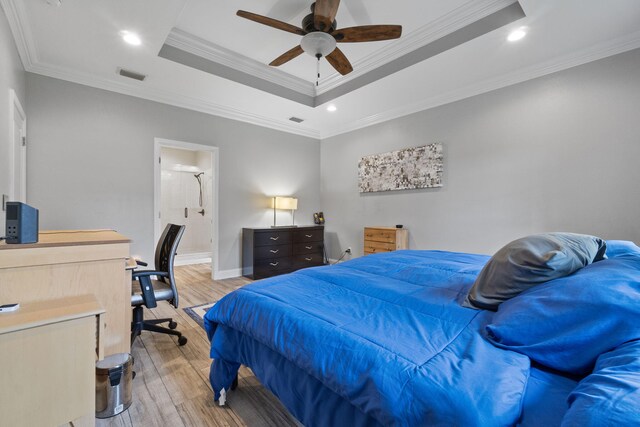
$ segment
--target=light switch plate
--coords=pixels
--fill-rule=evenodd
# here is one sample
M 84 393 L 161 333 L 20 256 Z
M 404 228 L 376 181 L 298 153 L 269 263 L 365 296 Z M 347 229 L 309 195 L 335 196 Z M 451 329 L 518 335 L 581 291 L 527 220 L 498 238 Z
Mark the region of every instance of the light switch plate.
M 6 203 L 8 200 L 8 195 L 3 194 L 2 197 L 2 211 L 6 211 Z

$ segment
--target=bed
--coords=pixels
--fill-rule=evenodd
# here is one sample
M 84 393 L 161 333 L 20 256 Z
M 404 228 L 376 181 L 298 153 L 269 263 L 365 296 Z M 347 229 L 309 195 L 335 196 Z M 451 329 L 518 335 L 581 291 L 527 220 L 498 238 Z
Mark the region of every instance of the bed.
M 497 312 L 465 308 L 464 300 L 490 256 L 454 252 L 405 250 L 363 257 L 332 266 L 311 268 L 252 283 L 225 296 L 205 315 L 205 327 L 212 345 L 210 379 L 216 400 L 228 397 L 241 364 L 250 367 L 258 379 L 281 400 L 290 412 L 306 426 L 418 426 L 422 425 L 507 426 L 640 424 L 637 405 L 640 399 L 640 248 L 629 242 L 609 241 L 606 260 L 593 263 L 569 275 L 542 283 L 503 303 Z

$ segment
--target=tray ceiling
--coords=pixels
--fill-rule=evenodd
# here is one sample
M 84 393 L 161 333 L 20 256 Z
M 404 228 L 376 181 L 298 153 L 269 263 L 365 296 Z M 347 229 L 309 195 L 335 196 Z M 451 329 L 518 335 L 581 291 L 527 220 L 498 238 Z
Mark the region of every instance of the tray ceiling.
M 322 60 L 320 85 L 315 87 L 316 59 L 305 54 L 276 69 L 264 65 L 299 43 L 300 37 L 239 18 L 234 14 L 239 8 L 298 25 L 312 3 L 298 0 L 239 0 L 231 3 L 220 0 L 62 0 L 60 7 L 48 0 L 0 0 L 27 71 L 316 138 L 324 138 L 505 86 L 604 57 L 640 47 L 640 3 L 636 0 L 615 0 L 608 2 L 593 0 L 521 0 L 519 5 L 527 16 L 491 29 L 452 47 L 404 66 L 408 55 L 513 4 L 515 0 L 410 0 L 395 2 L 376 0 L 342 0 L 337 19 L 339 27 L 373 24 L 402 24 L 403 38 L 385 42 L 346 44 L 340 46 L 353 64 L 354 72 L 342 77 Z M 227 75 L 163 58 L 158 54 L 169 49 L 185 52 L 210 65 L 227 67 Z M 528 28 L 528 36 L 515 44 L 505 40 L 510 31 L 522 25 Z M 122 30 L 138 32 L 142 40 L 141 46 L 127 46 L 121 39 Z M 120 76 L 116 71 L 121 68 L 148 75 L 142 83 Z M 330 101 L 338 110 L 332 113 L 323 108 Z M 301 124 L 288 121 L 293 116 L 305 119 Z M 265 86 L 274 85 L 277 90 L 265 91 Z M 285 87 L 290 97 L 277 92 Z M 306 97 L 306 103 L 291 97 Z

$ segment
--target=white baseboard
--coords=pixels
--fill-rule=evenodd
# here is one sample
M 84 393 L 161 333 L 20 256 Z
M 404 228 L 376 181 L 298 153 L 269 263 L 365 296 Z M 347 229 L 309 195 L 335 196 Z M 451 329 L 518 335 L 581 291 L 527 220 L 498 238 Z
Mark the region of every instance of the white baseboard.
M 214 275 L 213 280 L 221 280 L 230 278 L 234 278 L 242 276 L 242 271 L 241 267 L 236 269 L 225 270 L 219 271 L 213 271 L 212 273 L 213 277 Z
M 175 257 L 174 265 L 178 266 L 198 264 L 204 264 L 206 263 L 211 264 L 212 260 L 211 257 L 211 253 L 195 253 L 191 254 L 180 254 Z

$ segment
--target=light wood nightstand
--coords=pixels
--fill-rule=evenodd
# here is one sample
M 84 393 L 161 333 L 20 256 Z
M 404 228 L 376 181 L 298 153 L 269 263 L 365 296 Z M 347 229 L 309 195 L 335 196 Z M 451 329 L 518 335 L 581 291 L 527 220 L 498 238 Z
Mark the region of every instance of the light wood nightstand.
M 382 252 L 388 252 L 401 249 L 408 249 L 408 229 L 392 227 L 365 227 L 364 232 L 364 254 L 367 255 Z

